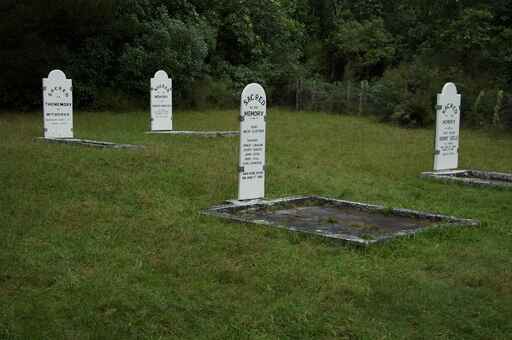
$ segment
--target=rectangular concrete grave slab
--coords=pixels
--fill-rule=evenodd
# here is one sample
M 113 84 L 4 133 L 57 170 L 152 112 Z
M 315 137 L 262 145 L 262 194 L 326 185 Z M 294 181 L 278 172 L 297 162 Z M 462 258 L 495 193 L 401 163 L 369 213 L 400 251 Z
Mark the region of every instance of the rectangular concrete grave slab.
M 73 106 L 72 83 L 72 79 L 67 79 L 65 74 L 60 70 L 54 70 L 49 73 L 48 78 L 43 78 L 42 82 L 43 90 L 43 103 L 44 125 L 44 138 L 73 138 Z
M 425 172 L 421 174 L 422 177 L 447 182 L 453 182 L 476 186 L 482 186 L 495 187 L 508 188 L 512 189 L 512 173 L 508 173 L 474 170 L 453 170 L 449 171 Z
M 69 138 L 36 138 L 36 140 L 45 142 L 49 143 L 68 144 L 99 148 L 125 149 L 137 149 L 144 148 L 144 145 L 122 144 L 118 144 L 109 142 L 89 140 L 85 139 Z
M 318 196 L 300 196 L 269 200 L 233 201 L 204 210 L 203 214 L 219 217 L 243 223 L 251 223 L 269 226 L 341 240 L 352 244 L 366 246 L 403 236 L 412 235 L 422 231 L 438 227 L 458 227 L 479 226 L 479 221 L 405 209 L 392 209 L 381 206 L 343 200 L 332 199 Z
M 172 79 L 170 79 L 165 71 L 159 69 L 150 81 L 151 89 L 150 94 L 151 116 L 151 132 L 160 131 L 170 131 L 173 129 L 172 124 Z
M 175 130 L 171 131 L 152 131 L 147 133 L 156 134 L 168 134 L 172 135 L 191 136 L 203 137 L 207 138 L 222 137 L 229 137 L 238 136 L 240 135 L 239 131 L 178 131 Z
M 442 93 L 437 95 L 436 120 L 435 153 L 434 160 L 434 171 L 444 170 L 457 169 L 458 165 L 460 110 L 461 97 L 457 92 L 456 86 L 452 83 L 446 83 L 442 89 Z
M 265 166 L 266 132 L 266 95 L 264 90 L 260 84 L 253 83 L 246 86 L 243 91 L 241 97 L 240 122 L 239 173 L 239 185 L 238 200 L 246 200 L 263 198 L 265 194 Z

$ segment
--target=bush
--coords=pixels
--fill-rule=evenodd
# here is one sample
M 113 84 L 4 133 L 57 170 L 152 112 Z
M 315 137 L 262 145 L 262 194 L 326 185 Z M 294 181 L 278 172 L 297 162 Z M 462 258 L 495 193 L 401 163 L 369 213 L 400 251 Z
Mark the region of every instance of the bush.
M 509 95 L 504 98 L 503 102 L 503 106 L 500 112 L 501 117 L 503 126 L 508 129 L 512 129 L 512 96 Z
M 398 77 L 399 73 L 397 72 L 389 73 L 388 71 L 382 79 L 371 84 L 368 93 L 370 111 L 378 117 L 384 120 L 389 120 L 394 116 L 398 116 L 400 115 L 395 113 L 398 112 L 400 104 L 404 101 L 404 87 L 402 79 Z
M 485 90 L 470 89 L 466 90 L 462 89 L 463 99 L 463 119 L 464 125 L 482 127 L 493 125 L 494 121 L 494 114 L 498 98 L 498 94 L 499 90 Z
M 161 7 L 160 16 L 149 22 L 143 24 L 143 34 L 132 43 L 125 46 L 124 52 L 120 58 L 121 71 L 118 77 L 118 83 L 126 92 L 138 95 L 146 93 L 149 79 L 157 70 L 164 69 L 174 81 L 176 98 L 182 98 L 190 88 L 194 80 L 201 78 L 207 70 L 205 60 L 208 54 L 210 33 L 208 26 L 201 22 L 190 22 L 186 23 L 180 20 L 169 17 L 166 9 Z
M 97 91 L 96 100 L 91 107 L 93 110 L 110 111 L 122 111 L 145 110 L 149 110 L 149 85 L 146 96 L 130 96 L 125 93 L 115 89 L 107 88 L 98 89 Z
M 241 90 L 235 88 L 234 83 L 228 79 L 214 80 L 210 78 L 206 78 L 201 80 L 196 81 L 192 84 L 190 96 L 189 106 L 199 109 L 212 108 L 231 108 L 236 107 L 237 103 L 238 103 Z
M 73 81 L 73 100 L 75 108 L 92 108 L 96 104 L 97 98 L 97 88 L 93 86 L 89 85 L 82 84 L 77 81 Z
M 416 127 L 432 124 L 435 118 L 435 110 L 434 112 L 436 94 L 440 91 L 444 82 L 442 74 L 439 69 L 430 67 L 421 63 L 404 64 L 397 68 L 386 71 L 382 78 L 372 83 L 368 92 L 370 111 L 377 116 L 386 121 L 394 121 L 402 125 Z

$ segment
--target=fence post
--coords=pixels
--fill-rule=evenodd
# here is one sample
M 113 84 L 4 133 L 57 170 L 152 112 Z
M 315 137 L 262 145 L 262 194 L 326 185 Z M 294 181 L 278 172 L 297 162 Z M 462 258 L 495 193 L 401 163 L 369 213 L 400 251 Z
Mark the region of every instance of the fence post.
M 499 125 L 501 119 L 500 118 L 500 112 L 502 108 L 503 104 L 503 98 L 504 94 L 503 90 L 498 90 L 497 94 L 496 105 L 494 110 L 493 121 L 493 126 L 495 127 Z
M 364 80 L 360 83 L 359 103 L 359 108 L 358 112 L 360 116 L 361 115 L 364 113 L 364 107 L 366 104 L 366 93 L 368 85 L 368 81 Z
M 346 87 L 346 97 L 347 107 L 349 111 L 351 108 L 351 81 L 349 80 L 347 80 Z
M 300 81 L 298 78 L 296 81 L 296 96 L 295 101 L 296 99 L 295 107 L 296 105 L 296 111 L 300 111 L 299 98 L 300 94 L 299 93 L 299 85 Z

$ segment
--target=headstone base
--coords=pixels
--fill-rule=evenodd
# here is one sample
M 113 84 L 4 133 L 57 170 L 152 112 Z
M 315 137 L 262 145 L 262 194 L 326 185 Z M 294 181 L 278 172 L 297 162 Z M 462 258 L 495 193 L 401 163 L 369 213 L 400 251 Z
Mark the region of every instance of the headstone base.
M 447 182 L 455 182 L 469 185 L 478 186 L 499 187 L 512 188 L 512 173 L 505 173 L 488 171 L 472 170 L 450 170 L 446 171 L 422 172 L 421 177 Z
M 101 141 L 97 141 L 84 139 L 70 138 L 48 138 L 40 137 L 35 140 L 51 143 L 56 143 L 65 144 L 80 145 L 90 147 L 102 148 L 125 149 L 140 148 L 144 148 L 144 145 L 122 144 L 118 144 L 109 142 Z
M 367 246 L 403 236 L 412 235 L 422 231 L 438 227 L 479 226 L 479 221 L 405 209 L 392 209 L 381 206 L 314 196 L 299 196 L 268 200 L 240 201 L 229 201 L 202 211 L 203 214 L 219 217 L 243 223 L 250 223 L 285 229 L 291 231 L 305 233 L 340 240 L 354 245 Z
M 149 131 L 145 133 L 150 134 L 166 134 L 175 135 L 194 136 L 210 138 L 219 137 L 225 137 L 238 136 L 241 134 L 237 131 L 182 131 L 171 130 L 167 131 Z

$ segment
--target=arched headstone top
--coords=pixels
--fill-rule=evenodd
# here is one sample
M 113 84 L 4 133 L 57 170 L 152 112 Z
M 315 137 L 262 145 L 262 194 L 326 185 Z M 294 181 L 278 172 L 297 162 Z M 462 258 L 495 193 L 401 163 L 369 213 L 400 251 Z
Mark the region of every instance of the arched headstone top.
M 267 100 L 266 99 L 266 94 L 263 88 L 260 84 L 256 83 L 251 83 L 245 87 L 242 93 L 241 98 L 241 102 L 243 107 L 251 106 L 252 107 L 266 107 Z
M 169 79 L 168 74 L 164 71 L 162 70 L 160 70 L 156 72 L 154 76 L 155 79 Z
M 62 71 L 58 69 L 57 70 L 53 70 L 49 73 L 48 78 L 48 79 L 60 81 L 58 80 L 65 80 L 67 79 L 65 73 Z
M 248 90 L 253 90 L 251 91 L 258 90 L 262 92 L 265 93 L 264 89 L 263 88 L 260 84 L 256 83 L 251 83 L 247 85 L 246 85 L 243 92 L 247 91 Z
M 456 85 L 450 81 L 443 86 L 442 93 L 444 95 L 456 95 L 458 94 Z

